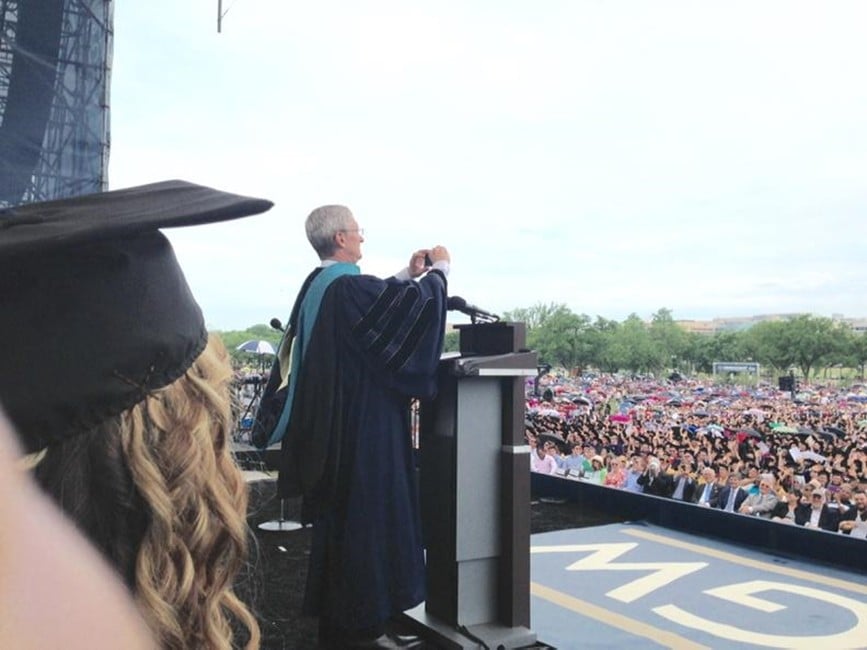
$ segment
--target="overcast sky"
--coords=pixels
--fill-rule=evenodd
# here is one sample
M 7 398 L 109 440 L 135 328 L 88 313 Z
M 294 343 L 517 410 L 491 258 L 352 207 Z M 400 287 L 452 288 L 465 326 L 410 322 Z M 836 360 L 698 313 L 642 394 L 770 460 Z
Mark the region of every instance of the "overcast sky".
M 237 222 L 168 232 L 212 329 L 241 329 L 277 316 L 285 320 L 301 281 L 317 261 L 303 234 L 303 218 L 320 203 L 346 203 L 367 232 L 362 271 L 387 276 L 403 267 L 414 249 L 443 243 L 453 255 L 449 292 L 496 313 L 541 303 L 564 303 L 577 313 L 622 320 L 633 311 L 644 319 L 664 307 L 683 320 L 794 311 L 867 317 L 867 220 L 867 1 L 562 1 L 296 2 L 289 0 L 224 0 L 223 33 L 216 32 L 217 0 L 116 2 L 111 98 L 111 189 L 175 177 L 275 201 L 270 213 Z

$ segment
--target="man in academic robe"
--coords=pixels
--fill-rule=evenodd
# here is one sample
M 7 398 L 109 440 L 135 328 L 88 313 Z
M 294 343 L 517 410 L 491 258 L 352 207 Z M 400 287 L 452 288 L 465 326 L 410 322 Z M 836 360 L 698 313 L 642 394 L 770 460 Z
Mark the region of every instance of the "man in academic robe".
M 325 206 L 314 210 L 306 220 L 307 236 L 322 261 L 322 268 L 302 291 L 285 371 L 286 401 L 273 437 L 282 437 L 278 492 L 281 497 L 303 495 L 302 521 L 314 524 L 304 612 L 319 618 L 320 644 L 336 648 L 392 648 L 400 645 L 386 633 L 387 620 L 425 600 L 423 547 L 410 432 L 410 399 L 433 397 L 436 391 L 436 372 L 443 344 L 447 298 L 446 281 L 451 256 L 442 245 L 414 252 L 406 269 L 386 280 L 359 273 L 363 232 L 347 207 Z

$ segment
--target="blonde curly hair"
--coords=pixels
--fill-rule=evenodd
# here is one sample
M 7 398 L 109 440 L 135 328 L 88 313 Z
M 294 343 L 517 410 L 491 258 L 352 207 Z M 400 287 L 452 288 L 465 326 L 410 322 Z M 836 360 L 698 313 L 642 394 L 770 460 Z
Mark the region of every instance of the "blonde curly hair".
M 260 633 L 255 617 L 233 591 L 233 581 L 244 566 L 250 533 L 246 525 L 247 487 L 228 447 L 232 426 L 230 389 L 231 369 L 223 342 L 212 335 L 205 350 L 179 380 L 148 395 L 142 402 L 97 428 L 48 449 L 35 471 L 37 478 L 125 578 L 155 638 L 162 648 L 233 648 L 237 631 L 241 644 L 251 650 L 259 647 Z

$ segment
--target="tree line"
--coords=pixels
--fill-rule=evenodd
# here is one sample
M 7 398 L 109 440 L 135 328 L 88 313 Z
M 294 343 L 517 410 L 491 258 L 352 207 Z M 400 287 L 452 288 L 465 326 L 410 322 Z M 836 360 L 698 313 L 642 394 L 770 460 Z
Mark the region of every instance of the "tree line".
M 726 331 L 709 334 L 688 332 L 674 321 L 671 311 L 665 308 L 658 310 L 647 323 L 634 313 L 621 322 L 572 312 L 566 305 L 550 303 L 507 312 L 503 320 L 526 322 L 528 347 L 538 351 L 540 362 L 567 368 L 596 368 L 605 372 L 658 373 L 676 369 L 690 373 L 711 373 L 714 361 L 755 362 L 774 373 L 787 374 L 794 368 L 807 380 L 824 370 L 832 369 L 855 368 L 863 379 L 867 353 L 867 336 L 855 332 L 845 324 L 821 317 L 802 315 L 782 320 L 761 322 L 741 331 Z

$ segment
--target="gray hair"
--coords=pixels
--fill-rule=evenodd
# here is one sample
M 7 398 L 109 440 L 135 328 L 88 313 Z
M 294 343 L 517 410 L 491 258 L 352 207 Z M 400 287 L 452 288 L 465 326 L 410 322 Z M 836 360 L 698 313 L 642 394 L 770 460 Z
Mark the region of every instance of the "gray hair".
M 306 219 L 305 227 L 308 240 L 321 259 L 326 259 L 333 255 L 336 249 L 334 237 L 338 232 L 351 228 L 353 216 L 348 207 L 340 205 L 326 205 L 314 209 Z

